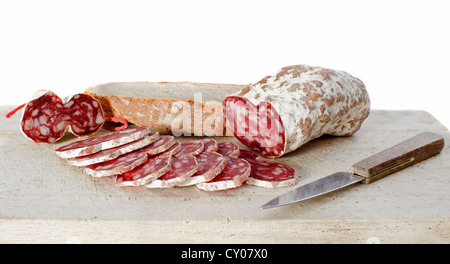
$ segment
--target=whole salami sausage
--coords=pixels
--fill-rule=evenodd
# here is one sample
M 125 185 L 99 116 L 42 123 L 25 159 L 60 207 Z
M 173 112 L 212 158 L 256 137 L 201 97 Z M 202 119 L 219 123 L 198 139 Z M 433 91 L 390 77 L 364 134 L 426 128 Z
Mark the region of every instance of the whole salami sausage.
M 91 96 L 83 93 L 74 95 L 70 100 L 65 103 L 61 98 L 51 91 L 45 90 L 41 90 L 36 93 L 31 101 L 26 104 L 21 120 L 21 131 L 26 137 L 37 143 L 53 143 L 63 137 L 69 127 L 73 134 L 80 137 L 94 134 L 101 128 L 105 120 L 103 112 L 99 102 Z
M 318 67 L 302 65 L 286 66 L 272 76 L 267 76 L 258 82 L 243 89 L 237 94 L 227 97 L 223 102 L 226 126 L 242 144 L 257 150 L 265 157 L 279 157 L 298 148 L 304 144 L 324 134 L 328 134 L 336 136 L 348 136 L 354 134 L 360 127 L 369 114 L 370 110 L 369 97 L 364 85 L 360 80 L 345 72 Z

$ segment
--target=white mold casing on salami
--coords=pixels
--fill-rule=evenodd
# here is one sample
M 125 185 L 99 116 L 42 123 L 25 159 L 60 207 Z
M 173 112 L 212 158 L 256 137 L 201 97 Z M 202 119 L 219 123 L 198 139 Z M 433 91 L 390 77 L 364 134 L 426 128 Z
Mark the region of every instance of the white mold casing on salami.
M 223 102 L 227 127 L 241 143 L 253 149 L 257 149 L 263 156 L 275 158 L 295 150 L 306 143 L 325 134 L 336 136 L 350 136 L 358 130 L 370 112 L 370 102 L 368 94 L 362 81 L 345 72 L 318 67 L 303 65 L 295 65 L 282 68 L 274 76 L 267 76 L 258 82 L 243 89 L 237 94 L 227 97 Z
M 25 137 L 37 143 L 53 143 L 62 138 L 67 130 L 80 137 L 94 134 L 100 130 L 105 120 L 102 108 L 99 102 L 91 96 L 86 94 L 77 94 L 73 96 L 65 102 L 58 96 L 50 90 L 38 90 L 26 105 L 21 118 L 20 131 Z

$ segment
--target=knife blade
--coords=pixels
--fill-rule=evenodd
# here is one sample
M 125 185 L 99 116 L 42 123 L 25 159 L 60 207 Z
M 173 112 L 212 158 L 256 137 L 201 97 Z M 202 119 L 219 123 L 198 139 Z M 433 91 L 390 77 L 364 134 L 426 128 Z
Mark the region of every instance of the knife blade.
M 308 199 L 343 188 L 358 182 L 368 184 L 429 158 L 440 153 L 444 146 L 444 140 L 442 136 L 438 134 L 430 132 L 424 132 L 389 148 L 375 154 L 352 165 L 349 172 L 337 172 L 315 181 L 297 188 L 281 195 L 260 206 L 264 209 L 277 207 L 294 203 Z

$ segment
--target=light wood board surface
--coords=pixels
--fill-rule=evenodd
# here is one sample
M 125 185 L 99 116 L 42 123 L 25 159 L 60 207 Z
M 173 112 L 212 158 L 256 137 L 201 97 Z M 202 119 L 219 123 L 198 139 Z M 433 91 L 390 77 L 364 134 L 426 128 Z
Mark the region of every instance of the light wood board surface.
M 369 242 L 392 243 L 450 243 L 450 174 L 449 131 L 431 115 L 423 111 L 396 111 L 374 110 L 358 132 L 350 137 L 336 137 L 324 136 L 277 160 L 298 168 L 301 176 L 296 187 L 313 181 L 337 171 L 348 171 L 353 163 L 422 132 L 429 131 L 443 134 L 446 144 L 441 154 L 369 185 L 357 184 L 341 190 L 299 203 L 278 208 L 263 210 L 259 207 L 272 198 L 294 188 L 269 189 L 247 186 L 232 190 L 207 193 L 194 187 L 163 189 L 147 189 L 143 187 L 118 188 L 112 178 L 93 179 L 80 168 L 74 167 L 55 155 L 54 149 L 77 138 L 68 135 L 55 145 L 37 144 L 26 139 L 19 133 L 19 120 L 21 112 L 9 119 L 4 118 L 4 114 L 15 107 L 1 105 L 0 148 L 0 243 L 365 243 Z M 236 141 L 232 137 L 215 138 L 219 141 Z M 193 138 L 176 138 L 183 142 Z

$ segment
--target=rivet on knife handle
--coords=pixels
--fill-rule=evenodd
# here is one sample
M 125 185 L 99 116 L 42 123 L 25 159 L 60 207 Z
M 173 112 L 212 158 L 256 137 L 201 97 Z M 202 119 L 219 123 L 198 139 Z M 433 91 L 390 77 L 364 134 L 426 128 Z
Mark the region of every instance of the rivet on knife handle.
M 440 153 L 444 146 L 444 140 L 442 136 L 438 134 L 429 132 L 425 132 L 371 156 L 352 165 L 350 173 L 352 173 L 366 178 L 363 183 L 367 184 L 375 181 L 426 159 Z

